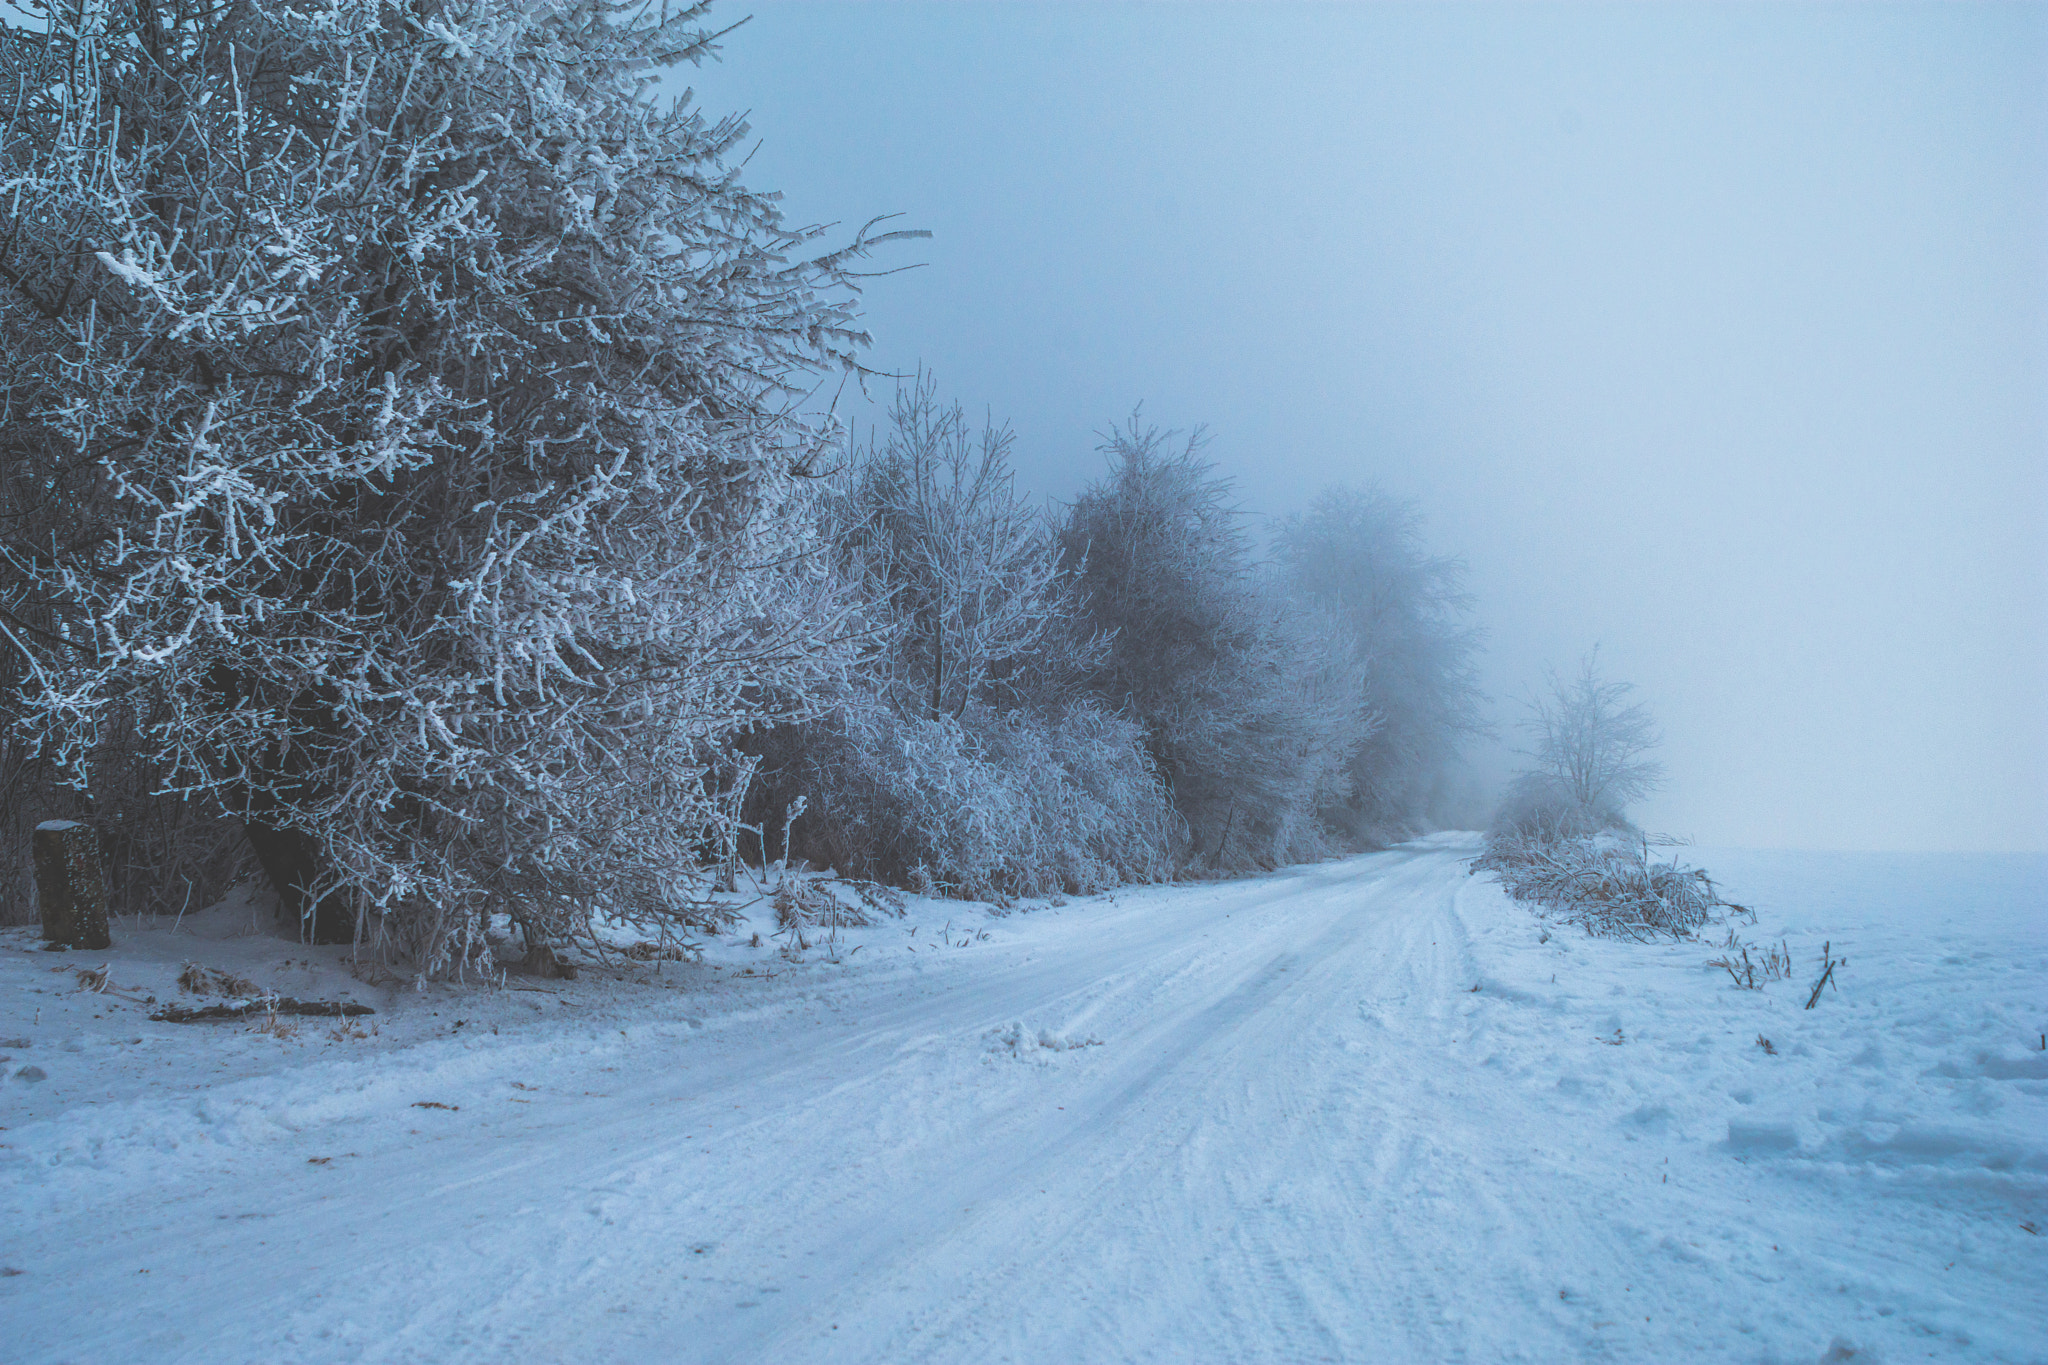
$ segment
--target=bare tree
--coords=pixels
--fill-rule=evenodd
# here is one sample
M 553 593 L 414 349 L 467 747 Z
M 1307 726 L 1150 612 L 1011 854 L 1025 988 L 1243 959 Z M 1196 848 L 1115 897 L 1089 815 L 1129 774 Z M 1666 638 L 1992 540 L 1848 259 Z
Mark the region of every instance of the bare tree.
M 828 528 L 847 573 L 856 580 L 888 639 L 877 658 L 899 703 L 930 716 L 961 716 L 971 703 L 1012 704 L 1041 692 L 1100 657 L 1104 644 L 1066 629 L 1078 610 L 1073 579 L 1045 518 L 1016 492 L 1009 462 L 1011 430 L 988 423 L 972 435 L 960 405 L 940 403 L 933 377 L 924 374 L 897 389 L 883 439 L 852 454 L 849 470 L 828 501 Z
M 1568 679 L 1550 670 L 1546 692 L 1530 699 L 1524 727 L 1535 743 L 1525 754 L 1535 761 L 1535 774 L 1582 815 L 1597 819 L 1620 816 L 1627 805 L 1655 790 L 1663 780 L 1663 765 L 1644 756 L 1661 743 L 1661 736 L 1643 704 L 1629 701 L 1634 685 L 1600 677 L 1597 646 L 1581 659 L 1578 673 Z

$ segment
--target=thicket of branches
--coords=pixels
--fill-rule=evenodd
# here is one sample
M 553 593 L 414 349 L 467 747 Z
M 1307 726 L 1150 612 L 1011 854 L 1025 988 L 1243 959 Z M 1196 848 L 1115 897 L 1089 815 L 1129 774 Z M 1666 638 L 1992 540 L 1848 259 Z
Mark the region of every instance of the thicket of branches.
M 166 798 L 235 822 L 314 939 L 344 940 L 377 925 L 435 968 L 477 955 L 488 915 L 506 910 L 539 939 L 574 930 L 594 909 L 686 919 L 708 914 L 687 869 L 719 806 L 714 761 L 735 733 L 805 699 L 841 661 L 839 615 L 813 565 L 807 472 L 828 435 L 791 416 L 794 388 L 815 370 L 853 364 L 852 261 L 877 238 L 822 253 L 725 164 L 742 125 L 653 104 L 649 77 L 709 49 L 700 5 L 674 14 L 592 0 L 318 0 L 136 5 L 45 0 L 42 32 L 7 30 L 0 135 L 0 391 L 5 400 L 0 569 L 12 737 L 50 776 L 97 795 L 101 773 L 133 763 Z
M 1368 493 L 1330 494 L 1262 558 L 1199 442 L 1133 423 L 1108 435 L 1109 472 L 1056 517 L 1025 504 L 1012 485 L 1006 430 L 973 430 L 925 379 L 903 388 L 884 434 L 843 453 L 836 423 L 803 415 L 820 378 L 858 369 L 857 262 L 893 232 L 825 242 L 742 182 L 729 158 L 745 127 L 654 101 L 653 77 L 714 50 L 703 4 L 660 10 L 599 0 L 33 0 L 34 24 L 0 28 L 0 833 L 10 907 L 26 904 L 26 830 L 53 814 L 92 820 L 107 841 L 120 910 L 202 904 L 258 864 L 308 938 L 385 942 L 439 972 L 481 960 L 491 918 L 509 914 L 533 946 L 588 931 L 593 915 L 711 928 L 727 913 L 708 895 L 748 826 L 795 816 L 791 849 L 815 862 L 951 894 L 1003 897 L 1276 865 L 1404 832 L 1428 818 L 1431 783 L 1471 719 L 1470 649 L 1457 565 L 1425 553 L 1412 511 Z
M 1079 624 L 1080 584 L 1043 520 L 1014 490 L 1006 429 L 971 430 L 959 405 L 943 405 L 930 378 L 898 389 L 885 433 L 850 456 L 820 508 L 836 576 L 859 607 L 868 650 L 860 666 L 828 690 L 829 707 L 813 721 L 771 730 L 756 745 L 764 760 L 753 807 L 762 821 L 805 801 L 791 849 L 813 863 L 927 890 L 982 897 L 1088 891 L 1171 873 L 1179 826 L 1131 718 L 1080 693 L 1075 680 L 1106 652 L 1108 641 Z

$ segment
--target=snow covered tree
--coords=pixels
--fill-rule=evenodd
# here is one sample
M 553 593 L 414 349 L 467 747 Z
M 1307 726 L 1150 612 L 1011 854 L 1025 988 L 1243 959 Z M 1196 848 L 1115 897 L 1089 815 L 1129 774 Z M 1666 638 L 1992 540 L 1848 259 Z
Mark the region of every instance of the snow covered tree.
M 713 51 L 702 4 L 658 9 L 593 0 L 230 0 L 220 4 L 31 0 L 36 25 L 0 30 L 0 637 L 18 684 L 3 701 L 18 741 L 88 793 L 118 712 L 164 789 L 240 821 L 285 902 L 317 940 L 347 939 L 376 921 L 435 969 L 475 957 L 490 913 L 513 912 L 533 939 L 570 932 L 595 908 L 688 921 L 706 914 L 688 867 L 718 803 L 718 760 L 768 704 L 799 711 L 839 657 L 840 630 L 818 560 L 807 478 L 832 433 L 794 417 L 792 398 L 816 371 L 855 365 L 854 260 L 890 233 L 819 250 L 819 229 L 791 230 L 726 161 L 745 126 L 654 101 L 655 76 Z
M 1479 635 L 1463 621 L 1470 604 L 1461 560 L 1430 554 L 1423 541 L 1421 515 L 1414 506 L 1373 489 L 1330 488 L 1319 494 L 1307 512 L 1287 518 L 1275 539 L 1275 553 L 1292 597 L 1323 610 L 1348 641 L 1361 667 L 1363 707 L 1372 720 L 1369 732 L 1347 758 L 1350 797 L 1324 813 L 1353 840 L 1404 835 L 1426 820 L 1463 736 L 1481 729 L 1476 708 L 1479 697 L 1472 661 Z
M 1662 739 L 1644 704 L 1627 700 L 1635 688 L 1629 683 L 1607 681 L 1600 676 L 1597 647 L 1581 658 L 1579 671 L 1568 679 L 1550 671 L 1545 692 L 1530 699 L 1524 727 L 1534 743 L 1527 753 L 1534 763 L 1531 775 L 1540 786 L 1560 799 L 1584 822 L 1597 825 L 1621 822 L 1628 804 L 1654 791 L 1663 781 L 1662 763 L 1645 757 Z M 1525 785 L 1517 798 L 1525 804 L 1541 806 L 1541 799 Z
M 863 600 L 888 604 L 888 647 L 880 653 L 892 690 L 905 707 L 933 716 L 962 715 L 971 703 L 1012 703 L 1056 691 L 1101 651 L 1100 642 L 1079 637 L 1070 629 L 1076 613 L 1074 586 L 1043 516 L 1016 493 L 1009 463 L 1011 431 L 988 424 L 972 436 L 961 407 L 941 405 L 930 375 L 897 389 L 882 442 L 854 455 L 847 479 L 829 505 L 832 535 L 849 575 L 859 580 Z
M 1344 677 L 1351 663 L 1330 651 L 1330 635 L 1311 629 L 1256 571 L 1228 482 L 1202 457 L 1203 433 L 1185 436 L 1140 426 L 1136 417 L 1105 439 L 1113 470 L 1077 498 L 1061 535 L 1072 563 L 1079 565 L 1088 626 L 1110 637 L 1108 656 L 1088 676 L 1096 696 L 1136 718 L 1193 839 L 1192 855 L 1213 868 L 1265 866 L 1318 852 L 1313 811 L 1336 800 L 1343 757 L 1366 729 L 1357 679 Z
M 808 802 L 795 847 L 813 861 L 934 891 L 980 897 L 1091 890 L 1165 873 L 1175 822 L 1132 722 L 1077 694 L 1076 682 L 1103 654 L 1105 642 L 1077 628 L 1077 584 L 1044 517 L 1016 492 L 1009 464 L 1010 432 L 989 424 L 972 434 L 960 406 L 941 404 L 932 378 L 923 375 L 897 392 L 881 439 L 855 450 L 822 506 L 837 565 L 859 607 L 871 649 L 840 687 L 828 714 L 764 738 L 756 813 L 767 820 L 802 796 Z

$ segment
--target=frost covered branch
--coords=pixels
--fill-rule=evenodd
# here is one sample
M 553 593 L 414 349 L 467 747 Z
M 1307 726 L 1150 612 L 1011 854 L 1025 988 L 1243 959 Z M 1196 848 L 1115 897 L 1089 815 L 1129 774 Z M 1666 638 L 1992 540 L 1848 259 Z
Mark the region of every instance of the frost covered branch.
M 0 675 L 13 746 L 88 795 L 122 764 L 139 764 L 166 798 L 240 822 L 271 878 L 316 939 L 386 932 L 438 970 L 478 955 L 488 915 L 509 912 L 539 939 L 573 931 L 594 910 L 688 921 L 712 916 L 693 870 L 721 837 L 733 738 L 776 715 L 800 715 L 845 656 L 850 626 L 823 568 L 805 471 L 835 433 L 790 411 L 818 370 L 857 369 L 856 264 L 887 232 L 820 250 L 821 228 L 793 228 L 726 163 L 745 126 L 653 104 L 648 77 L 710 49 L 702 5 L 659 11 L 595 0 L 476 4 L 249 0 L 212 10 L 43 3 L 41 30 L 5 30 L 0 138 L 0 442 Z

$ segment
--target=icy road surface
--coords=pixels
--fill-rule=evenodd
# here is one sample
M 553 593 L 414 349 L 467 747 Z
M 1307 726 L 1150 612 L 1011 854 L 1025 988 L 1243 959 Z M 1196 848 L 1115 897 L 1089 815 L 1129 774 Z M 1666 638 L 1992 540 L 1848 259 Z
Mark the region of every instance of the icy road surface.
M 490 1362 L 2019 1361 L 2048 1359 L 2048 1097 L 2040 859 L 1896 866 L 1763 855 L 1715 871 L 1766 906 L 1753 938 L 1786 936 L 1801 979 L 1746 993 L 1705 965 L 1707 947 L 1608 944 L 1544 926 L 1465 869 L 1473 846 L 1445 840 L 1239 883 L 1143 890 L 1005 917 L 934 903 L 853 936 L 863 951 L 836 965 L 721 944 L 707 965 L 668 968 L 661 986 L 585 981 L 543 992 L 395 994 L 372 1041 L 161 1025 L 74 990 L 23 937 L 4 954 L 6 1111 L 0 1169 L 0 1359 L 88 1363 Z M 117 986 L 203 952 L 138 933 L 111 958 Z M 1851 963 L 1815 1011 L 1802 1008 L 1823 936 Z

